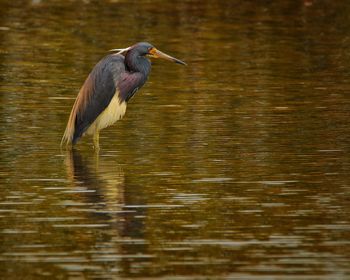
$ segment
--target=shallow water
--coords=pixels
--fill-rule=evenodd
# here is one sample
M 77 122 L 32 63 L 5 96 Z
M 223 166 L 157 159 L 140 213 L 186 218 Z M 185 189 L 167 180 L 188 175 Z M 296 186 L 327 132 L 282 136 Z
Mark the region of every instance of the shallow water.
M 0 152 L 0 274 L 7 279 L 348 279 L 350 275 L 350 135 L 349 116 L 350 108 L 349 81 L 350 5 L 336 1 L 298 1 L 258 4 L 241 1 L 185 1 L 174 5 L 172 1 L 17 1 L 1 1 L 0 41 Z M 90 138 L 82 138 L 73 154 L 59 149 L 59 144 L 76 94 L 93 65 L 110 49 L 124 47 L 146 39 L 161 50 L 186 61 L 188 66 L 184 67 L 164 61 L 155 61 L 149 81 L 130 103 L 124 119 L 101 133 L 101 153 L 95 155 Z

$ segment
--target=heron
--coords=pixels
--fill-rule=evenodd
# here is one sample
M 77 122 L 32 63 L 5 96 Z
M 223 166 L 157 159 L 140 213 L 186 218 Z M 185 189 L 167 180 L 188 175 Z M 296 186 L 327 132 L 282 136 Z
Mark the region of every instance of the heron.
M 61 145 L 66 144 L 67 147 L 71 147 L 76 144 L 79 139 L 86 134 L 92 136 L 95 150 L 99 150 L 99 135 L 101 130 L 113 124 L 124 116 L 128 102 L 145 83 L 150 73 L 151 65 L 149 58 L 162 58 L 182 65 L 186 65 L 186 63 L 176 58 L 166 54 L 157 49 L 151 44 L 147 42 L 141 42 L 123 49 L 112 49 L 110 54 L 101 59 L 94 67 L 86 79 L 79 92 L 72 108 L 64 134 L 62 138 Z

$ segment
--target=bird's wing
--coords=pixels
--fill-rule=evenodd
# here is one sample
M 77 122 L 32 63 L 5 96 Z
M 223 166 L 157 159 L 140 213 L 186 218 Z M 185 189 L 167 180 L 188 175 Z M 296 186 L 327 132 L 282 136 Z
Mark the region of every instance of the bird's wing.
M 96 119 L 107 107 L 115 94 L 118 94 L 121 102 L 127 99 L 123 96 L 129 96 L 127 91 L 133 90 L 129 81 L 133 79 L 125 75 L 124 57 L 121 55 L 109 55 L 104 58 L 95 66 L 82 86 L 73 107 L 67 126 L 65 133 L 62 139 L 62 143 L 66 142 L 68 144 L 76 142 Z

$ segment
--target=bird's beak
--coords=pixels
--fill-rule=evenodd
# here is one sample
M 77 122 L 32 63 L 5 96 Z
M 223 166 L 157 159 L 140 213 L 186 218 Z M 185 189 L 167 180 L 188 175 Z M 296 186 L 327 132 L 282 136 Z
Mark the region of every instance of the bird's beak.
M 161 58 L 183 65 L 187 65 L 186 63 L 178 59 L 168 55 L 164 53 L 153 47 L 153 48 L 150 49 L 148 54 L 150 57 L 157 58 Z

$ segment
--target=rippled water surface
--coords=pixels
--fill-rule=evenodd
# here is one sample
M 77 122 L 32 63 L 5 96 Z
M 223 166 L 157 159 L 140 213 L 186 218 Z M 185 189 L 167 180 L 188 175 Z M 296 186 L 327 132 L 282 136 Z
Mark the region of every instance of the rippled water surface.
M 346 1 L 100 1 L 4 1 L 0 2 L 1 15 L 0 30 L 0 275 L 6 279 L 308 279 L 350 279 L 350 53 L 350 4 Z M 93 65 L 111 49 L 129 46 L 138 41 L 149 41 L 162 50 L 187 62 L 188 66 L 184 67 L 164 61 L 155 60 L 149 81 L 130 103 L 124 119 L 101 133 L 101 150 L 99 155 L 94 153 L 91 139 L 83 138 L 72 153 L 60 150 L 59 144 L 76 94 Z

